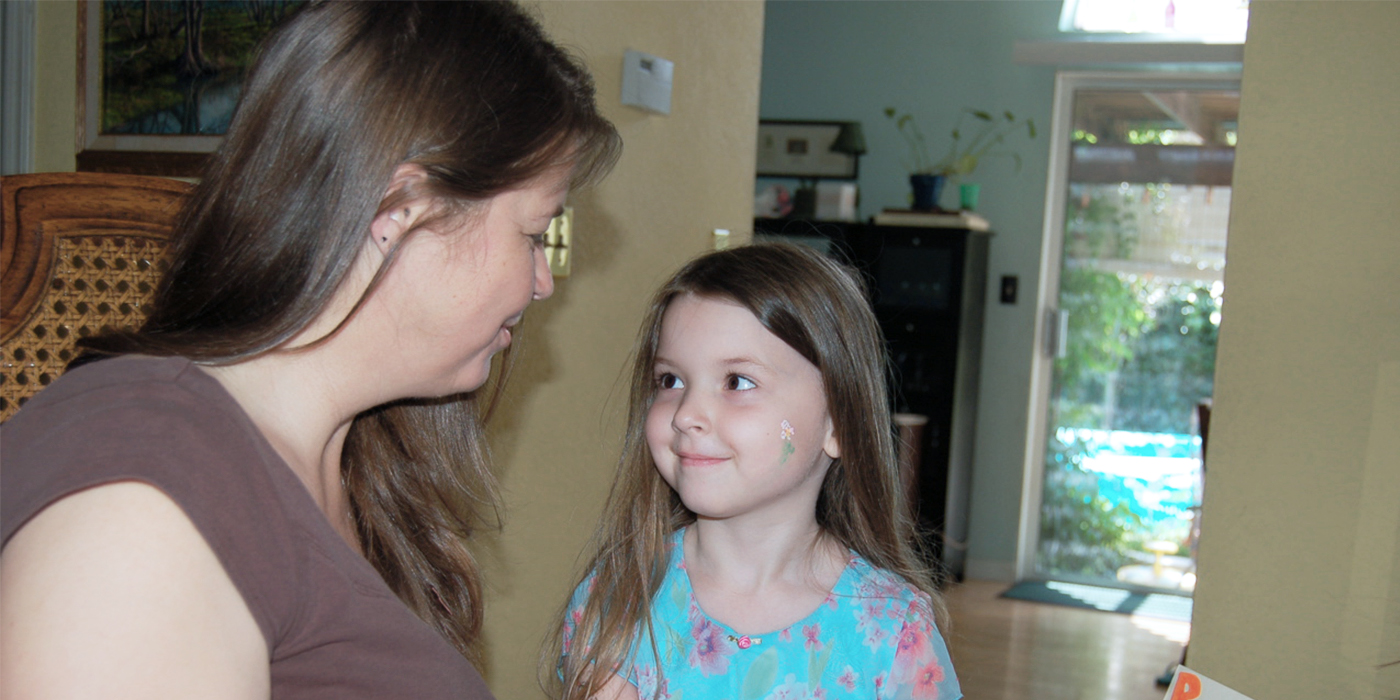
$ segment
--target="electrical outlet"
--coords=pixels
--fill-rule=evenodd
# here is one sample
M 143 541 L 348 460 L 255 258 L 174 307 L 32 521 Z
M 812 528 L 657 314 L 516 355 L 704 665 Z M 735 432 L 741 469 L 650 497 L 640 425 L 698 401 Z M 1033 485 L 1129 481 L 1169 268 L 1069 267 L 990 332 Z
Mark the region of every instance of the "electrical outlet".
M 569 276 L 571 271 L 573 240 L 572 220 L 573 216 L 573 208 L 566 206 L 562 214 L 552 220 L 545 234 L 545 253 L 552 275 L 557 278 L 565 278 Z

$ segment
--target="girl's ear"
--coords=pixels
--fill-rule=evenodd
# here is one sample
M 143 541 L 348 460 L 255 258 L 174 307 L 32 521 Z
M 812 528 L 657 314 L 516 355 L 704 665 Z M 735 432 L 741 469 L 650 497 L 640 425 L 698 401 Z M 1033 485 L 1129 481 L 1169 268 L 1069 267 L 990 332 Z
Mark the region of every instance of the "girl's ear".
M 840 446 L 835 433 L 833 421 L 828 414 L 825 423 L 825 437 L 823 443 L 823 452 L 829 457 L 834 460 L 839 459 L 841 451 Z
M 405 200 L 391 208 L 385 209 L 375 216 L 370 225 L 371 244 L 379 249 L 382 254 L 386 254 L 401 242 L 404 235 L 413 228 L 417 221 L 427 210 L 428 202 L 421 198 Z M 421 166 L 414 164 L 401 164 L 396 170 L 382 200 L 403 199 L 399 195 L 426 177 L 426 172 Z

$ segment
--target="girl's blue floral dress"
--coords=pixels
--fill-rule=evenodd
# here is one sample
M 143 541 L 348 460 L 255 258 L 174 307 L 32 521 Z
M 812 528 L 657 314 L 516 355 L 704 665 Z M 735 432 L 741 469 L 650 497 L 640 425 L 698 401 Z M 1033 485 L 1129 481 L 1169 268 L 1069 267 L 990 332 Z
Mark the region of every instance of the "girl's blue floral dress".
M 807 618 L 787 628 L 757 637 L 742 636 L 706 615 L 696 603 L 684 565 L 683 529 L 673 536 L 670 569 L 651 606 L 657 653 L 645 639 L 634 642 L 627 676 L 643 700 L 853 700 L 857 698 L 956 700 L 962 696 L 945 643 L 936 629 L 928 597 L 897 576 L 872 566 L 855 553 L 825 602 Z M 574 594 L 565 631 L 564 650 L 567 654 L 575 623 L 594 579 L 588 578 Z

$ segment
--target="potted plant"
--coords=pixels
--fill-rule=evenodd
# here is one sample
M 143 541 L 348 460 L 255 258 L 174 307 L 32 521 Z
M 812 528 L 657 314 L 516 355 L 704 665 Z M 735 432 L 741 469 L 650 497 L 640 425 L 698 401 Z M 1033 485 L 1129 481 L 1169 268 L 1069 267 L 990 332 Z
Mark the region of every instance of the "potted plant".
M 992 156 L 1008 156 L 1014 159 L 1018 172 L 1022 163 L 1019 154 L 1002 148 L 1008 135 L 1024 127 L 1029 139 L 1036 136 L 1034 121 L 1028 118 L 1019 119 L 1009 111 L 1005 111 L 998 117 L 980 109 L 964 108 L 950 133 L 951 138 L 947 152 L 941 159 L 934 161 L 929 154 L 928 143 L 911 114 L 898 112 L 894 107 L 887 107 L 884 111 L 887 118 L 893 120 L 901 136 L 906 140 L 913 158 L 912 162 L 906 162 L 915 196 L 914 209 L 936 209 L 942 188 L 948 178 L 969 176 L 976 170 L 982 158 Z M 970 116 L 975 122 L 975 127 L 965 131 L 964 122 Z

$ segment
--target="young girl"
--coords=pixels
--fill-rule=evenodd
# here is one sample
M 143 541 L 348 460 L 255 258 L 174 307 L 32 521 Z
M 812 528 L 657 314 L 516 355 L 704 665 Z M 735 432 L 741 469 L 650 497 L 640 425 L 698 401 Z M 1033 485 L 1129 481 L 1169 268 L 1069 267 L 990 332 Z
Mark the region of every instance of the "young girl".
M 760 245 L 704 255 L 686 266 L 657 293 L 640 334 L 632 384 L 629 424 L 618 473 L 597 538 L 597 550 L 557 633 L 564 698 L 716 699 L 805 698 L 961 698 L 961 693 L 936 623 L 944 616 L 939 593 L 911 550 L 912 524 L 899 484 L 885 384 L 885 357 L 878 326 L 857 282 L 845 269 L 814 251 L 787 245 Z

